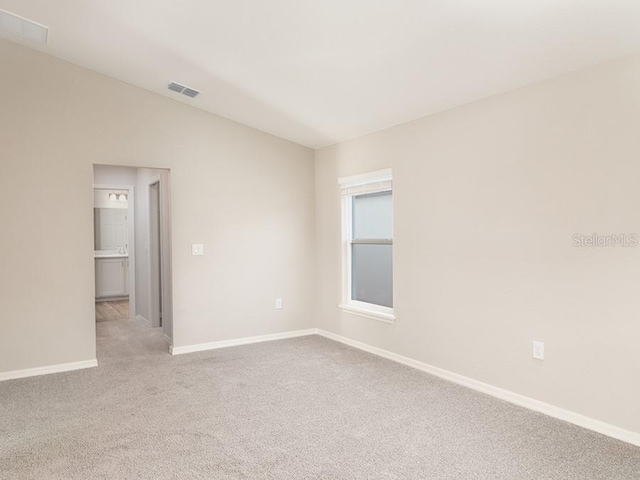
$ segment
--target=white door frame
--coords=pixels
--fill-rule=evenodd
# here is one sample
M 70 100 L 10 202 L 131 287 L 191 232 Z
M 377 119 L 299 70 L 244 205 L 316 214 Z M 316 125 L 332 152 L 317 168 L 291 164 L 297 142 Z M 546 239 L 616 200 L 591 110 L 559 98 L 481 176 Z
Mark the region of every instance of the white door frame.
M 151 190 L 152 186 L 157 184 L 159 189 L 158 195 L 159 221 L 159 241 L 160 259 L 159 272 L 160 276 L 158 290 L 151 288 L 153 284 L 151 272 L 151 258 L 152 252 L 151 243 L 152 239 L 151 222 L 151 211 L 149 207 L 149 247 L 148 251 L 149 307 L 150 316 L 152 316 L 153 305 L 157 303 L 157 298 L 159 291 L 161 296 L 162 326 L 165 340 L 171 345 L 173 338 L 172 293 L 171 248 L 171 231 L 169 185 L 169 169 L 152 177 L 147 181 L 147 193 L 150 206 Z M 153 318 L 150 318 L 152 326 L 156 326 Z
M 131 185 L 99 184 L 93 183 L 93 190 L 99 189 L 127 191 L 128 198 L 127 219 L 127 235 L 128 241 L 127 248 L 129 256 L 128 259 L 128 278 L 129 300 L 129 319 L 135 319 L 136 315 L 135 302 L 136 304 L 135 271 L 135 223 L 134 219 L 135 211 L 134 205 L 135 199 L 135 187 Z M 95 259 L 94 261 L 94 283 L 95 281 Z
M 161 239 L 162 235 L 161 222 L 162 213 L 161 202 L 161 191 L 160 176 L 154 176 L 149 180 L 147 189 L 149 210 L 148 218 L 149 240 L 148 256 L 149 302 L 149 318 L 151 327 L 158 327 L 162 326 L 162 319 L 161 314 L 163 310 L 161 302 L 162 298 L 162 243 Z M 154 186 L 157 186 L 157 200 L 155 197 Z M 157 221 L 157 232 L 153 227 Z M 152 205 L 156 205 L 157 211 L 152 208 Z M 154 267 L 157 261 L 157 268 Z

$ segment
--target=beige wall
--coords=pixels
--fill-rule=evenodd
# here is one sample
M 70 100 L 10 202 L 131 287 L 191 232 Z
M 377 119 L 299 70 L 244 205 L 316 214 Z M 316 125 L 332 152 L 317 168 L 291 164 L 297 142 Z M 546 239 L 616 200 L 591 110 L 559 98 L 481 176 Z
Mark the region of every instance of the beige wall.
M 640 248 L 573 248 L 572 234 L 640 233 L 640 57 L 613 62 L 498 96 L 316 151 L 317 311 L 321 328 L 640 433 Z M 391 325 L 341 312 L 337 307 L 340 300 L 340 202 L 337 178 L 387 167 L 393 167 L 395 214 L 395 324 Z M 531 340 L 545 341 L 546 359 L 542 362 L 531 359 Z
M 128 186 L 135 186 L 137 179 L 137 169 L 132 167 L 126 167 L 110 165 L 95 165 L 93 171 L 93 180 L 94 184 Z
M 311 327 L 314 292 L 314 229 L 313 151 L 5 41 L 0 42 L 0 192 L 11 201 L 0 202 L 0 306 L 0 372 L 93 359 L 95 355 L 92 204 L 93 164 L 169 168 L 171 172 L 173 231 L 174 345 L 179 346 Z M 204 243 L 204 257 L 191 257 L 191 243 Z M 279 295 L 285 299 L 285 310 L 275 311 L 273 300 Z

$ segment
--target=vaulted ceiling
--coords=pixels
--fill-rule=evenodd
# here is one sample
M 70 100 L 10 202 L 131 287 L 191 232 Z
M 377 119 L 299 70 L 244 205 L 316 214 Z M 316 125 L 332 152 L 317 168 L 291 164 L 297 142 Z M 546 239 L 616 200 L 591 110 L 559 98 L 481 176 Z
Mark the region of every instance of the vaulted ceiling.
M 50 27 L 48 44 L 37 44 L 5 32 L 0 36 L 168 97 L 310 147 L 320 147 L 614 58 L 640 52 L 640 0 L 191 0 L 0 0 L 0 8 Z M 169 80 L 203 91 L 195 100 L 166 89 Z

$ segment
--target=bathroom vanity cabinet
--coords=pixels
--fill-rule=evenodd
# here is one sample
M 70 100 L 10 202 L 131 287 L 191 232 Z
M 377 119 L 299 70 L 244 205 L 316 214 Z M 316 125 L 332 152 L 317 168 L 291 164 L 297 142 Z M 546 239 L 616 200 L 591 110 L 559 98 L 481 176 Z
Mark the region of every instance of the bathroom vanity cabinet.
M 123 256 L 119 257 L 102 257 L 96 256 L 95 260 L 96 288 L 96 298 L 119 297 L 128 296 L 128 257 Z

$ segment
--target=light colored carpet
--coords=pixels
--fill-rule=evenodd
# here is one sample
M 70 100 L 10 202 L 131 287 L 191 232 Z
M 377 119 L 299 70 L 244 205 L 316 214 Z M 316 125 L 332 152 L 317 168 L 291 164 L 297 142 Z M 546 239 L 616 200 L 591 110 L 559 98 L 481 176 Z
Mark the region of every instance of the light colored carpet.
M 640 449 L 483 395 L 420 372 L 315 336 L 171 357 L 158 332 L 131 320 L 98 323 L 99 368 L 0 383 L 0 478 L 5 479 L 375 479 L 509 479 L 608 480 L 640 478 Z

